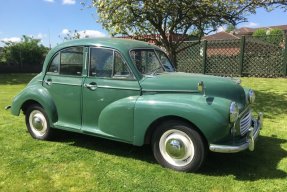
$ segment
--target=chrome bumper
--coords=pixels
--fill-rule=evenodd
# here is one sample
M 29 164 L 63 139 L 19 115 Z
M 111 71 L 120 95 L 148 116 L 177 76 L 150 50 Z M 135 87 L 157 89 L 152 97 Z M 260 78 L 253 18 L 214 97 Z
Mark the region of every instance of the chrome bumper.
M 248 135 L 245 142 L 238 145 L 224 145 L 210 144 L 209 149 L 214 152 L 227 153 L 234 153 L 242 151 L 247 149 L 247 148 L 251 151 L 253 151 L 255 146 L 255 141 L 259 135 L 259 133 L 262 127 L 263 123 L 263 113 L 259 113 L 257 119 L 252 118 L 253 123 L 253 127 L 250 127 Z

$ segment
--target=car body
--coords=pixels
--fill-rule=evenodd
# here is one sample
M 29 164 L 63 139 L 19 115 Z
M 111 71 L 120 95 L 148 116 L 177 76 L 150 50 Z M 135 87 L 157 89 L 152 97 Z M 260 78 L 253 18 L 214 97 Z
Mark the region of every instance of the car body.
M 32 136 L 37 139 L 49 139 L 54 129 L 60 129 L 87 134 L 141 146 L 145 144 L 151 144 L 156 159 L 162 165 L 180 171 L 195 171 L 200 168 L 204 161 L 208 150 L 216 152 L 231 153 L 254 148 L 254 141 L 258 137 L 262 124 L 263 117 L 261 112 L 256 119 L 251 115 L 251 104 L 255 98 L 255 94 L 251 89 L 243 88 L 236 79 L 231 78 L 176 72 L 169 59 L 161 49 L 145 42 L 114 38 L 99 38 L 97 39 L 85 39 L 68 41 L 53 48 L 46 57 L 41 73 L 31 80 L 27 87 L 14 98 L 11 108 L 12 115 L 19 115 L 22 110 L 26 116 L 26 125 Z

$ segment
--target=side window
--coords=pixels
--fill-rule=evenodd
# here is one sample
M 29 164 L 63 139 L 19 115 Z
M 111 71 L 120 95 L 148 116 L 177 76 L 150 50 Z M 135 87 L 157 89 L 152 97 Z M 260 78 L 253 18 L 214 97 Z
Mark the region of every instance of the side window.
M 118 52 L 115 52 L 114 57 L 114 78 L 131 78 L 133 77 L 127 65 L 123 60 L 121 56 Z
M 129 79 L 133 78 L 129 69 L 119 53 L 111 49 L 95 48 L 91 48 L 90 51 L 90 76 L 102 77 L 109 78 L 118 78 L 125 79 L 129 78 Z
M 55 57 L 53 59 L 51 63 L 47 72 L 54 73 L 59 73 L 60 59 L 60 55 L 58 52 Z
M 156 69 L 160 66 L 159 60 L 158 60 L 154 50 L 142 49 L 144 50 L 139 49 L 137 50 L 132 50 L 130 53 L 131 58 L 132 58 L 134 63 L 139 71 L 143 74 L 147 74 Z
M 164 52 L 157 50 L 156 51 L 156 52 L 158 56 L 166 71 L 171 72 L 175 71 L 174 70 L 173 66 L 169 60 L 169 59 Z
M 92 48 L 90 54 L 90 66 L 91 64 L 90 74 L 91 76 L 104 77 L 110 77 L 112 76 L 113 60 L 113 50 L 98 48 Z
M 61 51 L 60 64 L 60 74 L 67 75 L 78 75 L 78 76 L 82 74 L 83 60 L 83 47 L 70 47 L 72 48 L 68 48 Z

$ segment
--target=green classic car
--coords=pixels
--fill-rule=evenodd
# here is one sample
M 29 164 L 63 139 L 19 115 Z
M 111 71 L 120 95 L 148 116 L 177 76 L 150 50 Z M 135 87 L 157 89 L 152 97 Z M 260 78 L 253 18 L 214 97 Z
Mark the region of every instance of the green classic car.
M 87 134 L 140 146 L 150 143 L 156 160 L 163 166 L 179 171 L 197 171 L 203 164 L 208 150 L 215 152 L 228 153 L 234 153 L 247 149 L 254 150 L 254 143 L 259 134 L 262 124 L 263 116 L 261 112 L 254 119 L 250 105 L 255 99 L 255 94 L 251 89 L 243 88 L 236 79 L 196 74 L 176 72 L 168 57 L 160 48 L 145 42 L 113 38 L 99 38 L 68 41 L 55 47 L 48 53 L 43 66 L 42 72 L 32 79 L 25 89 L 14 98 L 11 108 L 12 115 L 19 115 L 22 110 L 26 118 L 26 125 L 33 138 L 44 140 L 50 139 L 56 129 L 60 129 Z

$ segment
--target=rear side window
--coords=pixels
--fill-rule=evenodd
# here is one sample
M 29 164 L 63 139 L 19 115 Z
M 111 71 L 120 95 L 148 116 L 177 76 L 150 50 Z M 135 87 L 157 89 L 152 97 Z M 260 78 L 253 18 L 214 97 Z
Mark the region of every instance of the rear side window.
M 48 72 L 55 73 L 59 73 L 60 59 L 60 55 L 58 52 L 55 57 L 53 59 L 48 70 Z
M 67 75 L 80 75 L 82 74 L 83 60 L 83 48 L 81 47 L 73 47 L 71 48 L 66 49 L 62 51 L 61 50 L 61 55 L 60 70 L 60 74 Z
M 80 76 L 82 74 L 83 62 L 83 47 L 72 47 L 59 51 L 61 52 L 57 53 L 50 64 L 48 71 L 50 73 L 52 73 L 66 75 Z

